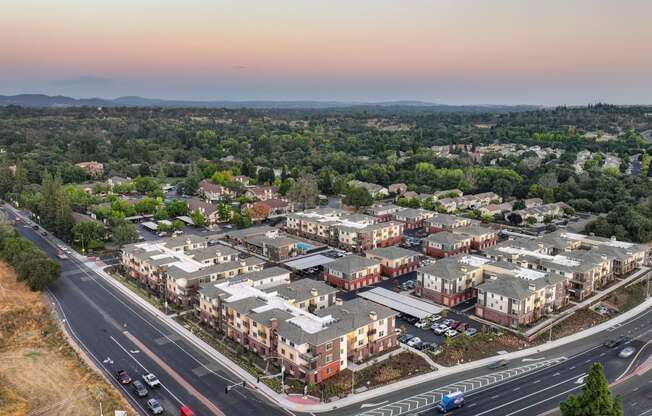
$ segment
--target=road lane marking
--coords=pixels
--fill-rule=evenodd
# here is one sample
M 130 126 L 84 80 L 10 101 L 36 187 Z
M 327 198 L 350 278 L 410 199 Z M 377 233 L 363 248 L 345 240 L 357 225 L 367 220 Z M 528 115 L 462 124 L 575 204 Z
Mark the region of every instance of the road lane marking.
M 151 359 L 171 377 L 206 407 L 214 416 L 225 416 L 225 414 L 212 402 L 205 396 L 197 390 L 165 362 L 153 352 L 144 344 L 132 334 L 125 330 L 123 333 L 140 351 Z M 166 389 L 181 405 L 183 403 L 166 388 Z M 111 337 L 117 345 L 121 345 L 112 337 Z M 136 359 L 130 355 L 134 360 Z
M 504 416 L 512 416 L 523 411 L 531 408 L 545 402 L 560 396 L 566 395 L 571 392 L 582 387 L 583 386 L 577 386 L 573 388 L 565 391 L 556 395 L 552 396 L 533 404 L 506 415 Z M 479 416 L 481 414 L 479 414 L 475 416 Z
M 390 402 L 387 400 L 384 401 L 376 403 L 364 403 L 359 407 L 362 408 L 373 407 L 380 406 L 384 404 Z
M 127 390 L 125 386 L 118 382 L 112 377 L 112 373 L 91 351 L 81 340 L 72 327 L 66 317 L 66 314 L 61 303 L 51 290 L 47 288 L 48 293 L 54 300 L 60 311 L 63 318 L 63 325 L 68 327 L 69 332 L 81 349 L 83 348 L 90 357 L 103 368 L 109 379 L 112 385 L 117 385 L 122 390 L 129 401 L 141 410 L 143 414 L 147 414 L 147 412 L 143 407 Z

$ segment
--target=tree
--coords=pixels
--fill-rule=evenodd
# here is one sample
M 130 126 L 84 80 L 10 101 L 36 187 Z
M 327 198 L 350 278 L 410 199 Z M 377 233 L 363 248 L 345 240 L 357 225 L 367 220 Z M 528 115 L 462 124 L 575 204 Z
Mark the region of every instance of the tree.
M 199 183 L 204 177 L 203 173 L 195 163 L 192 163 L 189 168 L 185 180 L 181 183 L 179 187 L 182 193 L 189 194 L 195 194 L 199 186 Z
M 250 227 L 252 222 L 250 217 L 246 214 L 234 213 L 233 218 L 233 222 L 236 227 L 240 229 L 246 228 Z
M 598 363 L 594 363 L 591 368 L 590 372 L 586 379 L 586 383 L 582 388 L 580 395 L 576 396 L 572 395 L 559 404 L 562 416 L 618 416 L 623 414 L 622 402 L 619 398 L 613 399 L 610 391 L 608 382 L 604 374 L 602 365 Z
M 355 207 L 356 209 L 360 209 L 362 207 L 370 206 L 373 202 L 373 198 L 367 189 L 359 187 L 349 187 L 345 195 L 344 202 L 348 205 Z
M 316 206 L 317 199 L 319 194 L 317 179 L 312 175 L 304 175 L 297 180 L 292 186 L 288 192 L 289 198 L 301 205 L 302 209 L 310 208 Z
M 174 199 L 170 201 L 165 204 L 165 209 L 169 217 L 184 216 L 188 214 L 188 206 L 187 201 Z
M 267 205 L 260 203 L 255 203 L 253 206 L 246 210 L 247 215 L 254 220 L 260 220 L 268 218 L 270 214 L 270 209 Z
M 152 177 L 146 176 L 139 176 L 134 179 L 134 185 L 136 190 L 141 193 L 146 194 L 160 190 L 160 185 L 156 179 Z
M 104 226 L 94 221 L 81 221 L 73 226 L 72 231 L 73 237 L 75 241 L 79 241 L 82 246 L 82 248 L 86 248 L 92 241 L 96 241 L 103 240 L 106 236 L 106 231 Z
M 214 172 L 211 178 L 212 182 L 216 184 L 222 185 L 226 185 L 232 181 L 233 176 L 231 172 L 231 171 L 226 170 L 224 171 L 218 171 Z
M 507 216 L 507 220 L 511 223 L 515 225 L 518 225 L 522 223 L 523 221 L 522 217 L 520 214 L 513 212 Z
M 181 230 L 185 227 L 185 223 L 178 219 L 176 219 L 172 222 L 172 226 L 173 230 L 177 231 Z
M 230 220 L 233 216 L 233 212 L 229 205 L 228 205 L 224 203 L 220 203 L 218 206 L 218 219 L 223 222 L 226 222 Z
M 195 227 L 200 228 L 204 227 L 207 225 L 207 221 L 204 215 L 198 210 L 195 210 L 190 213 L 190 216 L 192 220 Z
M 48 285 L 56 280 L 59 276 L 61 272 L 61 268 L 59 264 L 45 257 L 30 260 L 26 273 L 28 273 L 23 277 L 28 287 L 33 291 L 42 291 L 46 289 Z
M 133 243 L 137 241 L 139 236 L 136 226 L 127 222 L 123 222 L 112 228 L 112 240 L 116 245 L 121 246 L 126 244 Z
M 536 218 L 532 216 L 528 216 L 526 219 L 527 224 L 532 225 L 536 224 L 537 223 L 537 219 Z
M 512 210 L 522 210 L 526 208 L 526 205 L 524 200 L 520 199 L 518 200 L 516 200 L 513 205 Z

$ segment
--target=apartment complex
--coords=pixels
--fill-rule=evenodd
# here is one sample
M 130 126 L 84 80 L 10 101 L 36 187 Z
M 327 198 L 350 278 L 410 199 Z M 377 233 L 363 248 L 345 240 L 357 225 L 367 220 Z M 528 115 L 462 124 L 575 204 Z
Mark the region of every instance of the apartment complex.
M 411 230 L 424 227 L 425 221 L 435 216 L 435 212 L 422 209 L 418 209 L 406 208 L 407 209 L 400 210 L 394 213 L 393 220 L 400 222 L 404 225 L 404 229 Z
M 454 230 L 458 228 L 471 226 L 478 223 L 478 221 L 463 217 L 447 214 L 438 214 L 425 221 L 425 230 L 429 233 L 436 233 L 444 231 L 452 232 Z
M 649 246 L 561 231 L 557 231 L 534 240 L 526 239 L 507 240 L 485 250 L 485 255 L 491 259 L 507 261 L 528 269 L 545 271 L 563 275 L 569 282 L 569 292 L 575 299 L 580 301 L 591 295 L 594 291 L 602 287 L 617 276 L 621 276 L 650 263 L 650 251 Z
M 384 203 L 382 204 L 376 204 L 371 206 L 366 210 L 366 214 L 375 217 L 378 221 L 383 222 L 389 221 L 393 219 L 396 213 L 405 209 L 406 208 L 393 204 L 388 204 Z
M 326 282 L 345 291 L 354 290 L 379 282 L 381 278 L 380 273 L 381 268 L 380 261 L 371 258 L 363 257 L 356 255 L 349 255 L 323 265 L 323 277 Z
M 422 249 L 425 254 L 432 257 L 441 258 L 451 256 L 462 253 L 468 253 L 471 248 L 472 237 L 467 235 L 446 231 L 432 234 L 422 240 Z
M 402 240 L 404 227 L 401 223 L 395 221 L 379 222 L 377 218 L 362 214 L 352 214 L 340 209 L 324 208 L 318 208 L 290 214 L 286 218 L 286 231 L 293 234 L 351 251 L 360 252 L 379 247 L 385 247 L 399 244 Z
M 384 247 L 370 250 L 365 253 L 366 257 L 380 262 L 380 271 L 381 275 L 389 277 L 395 277 L 407 273 L 415 271 L 419 267 L 420 256 L 416 252 L 399 247 Z
M 453 233 L 463 235 L 471 238 L 470 246 L 471 250 L 482 250 L 497 243 L 498 239 L 498 231 L 493 229 L 475 225 L 477 226 L 462 227 L 454 229 Z
M 121 264 L 126 274 L 146 285 L 153 291 L 163 294 L 169 300 L 176 303 L 186 305 L 196 302 L 196 291 L 199 283 L 228 278 L 244 273 L 262 270 L 264 261 L 254 257 L 240 258 L 238 251 L 223 245 L 209 245 L 209 241 L 213 241 L 216 237 L 206 236 L 184 235 L 176 237 L 150 242 L 137 243 L 124 246 L 122 250 Z
M 457 255 L 444 258 L 433 263 L 417 269 L 417 286 L 415 291 L 416 295 L 430 299 L 439 304 L 447 306 L 454 306 L 476 296 L 476 287 L 483 282 L 483 265 L 490 261 L 486 258 L 470 255 Z
M 287 284 L 256 287 L 249 282 L 238 279 L 203 284 L 200 293 L 199 313 L 203 320 L 223 330 L 227 336 L 279 366 L 283 366 L 291 375 L 308 383 L 319 383 L 347 368 L 349 361 L 360 362 L 398 346 L 394 329 L 395 312 L 388 308 L 360 298 L 346 302 L 336 299 L 332 289 L 321 283 L 306 279 Z
M 505 326 L 518 327 L 528 325 L 561 308 L 568 304 L 568 295 L 566 278 L 558 274 L 541 272 L 525 271 L 518 268 L 510 268 L 503 264 L 497 264 L 485 268 L 485 281 L 477 287 L 477 302 L 475 308 L 476 315 L 480 317 Z

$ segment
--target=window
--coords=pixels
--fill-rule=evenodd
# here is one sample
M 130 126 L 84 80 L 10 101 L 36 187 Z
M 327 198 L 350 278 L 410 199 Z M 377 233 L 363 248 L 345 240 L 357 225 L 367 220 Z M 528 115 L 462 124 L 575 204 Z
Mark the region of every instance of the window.
M 332 368 L 328 367 L 330 368 L 327 368 L 327 374 L 330 375 L 332 374 Z
M 379 337 L 383 337 L 384 335 L 384 331 L 379 331 L 378 334 Z
M 358 342 L 358 346 L 362 346 L 364 342 L 363 340 L 359 340 Z
M 333 361 L 333 355 L 331 354 L 329 354 L 325 356 L 325 363 L 329 363 Z
M 363 333 L 363 328 L 360 328 L 358 331 L 358 335 L 362 335 Z
M 325 347 L 326 351 L 328 351 L 332 350 L 332 346 L 333 347 L 332 343 L 327 343 Z
M 285 351 L 282 347 L 281 351 L 281 355 L 285 355 Z
M 322 301 L 326 298 L 324 296 L 320 296 L 319 299 L 321 301 Z
M 300 303 L 299 306 L 299 308 L 303 309 L 304 307 L 305 309 L 305 303 Z
M 384 319 L 382 319 L 378 321 L 379 326 L 380 325 L 383 325 L 384 323 Z

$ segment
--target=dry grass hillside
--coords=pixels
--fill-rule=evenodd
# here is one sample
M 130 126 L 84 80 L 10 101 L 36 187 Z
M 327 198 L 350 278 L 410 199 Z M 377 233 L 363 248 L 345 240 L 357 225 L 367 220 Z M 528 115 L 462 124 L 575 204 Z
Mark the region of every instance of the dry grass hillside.
M 114 409 L 125 409 L 131 415 L 136 414 L 115 389 L 94 371 L 90 369 L 69 344 L 51 314 L 41 294 L 29 291 L 24 284 L 16 282 L 13 270 L 0 262 L 0 416 L 23 416 L 56 415 L 85 416 L 99 413 L 99 406 L 95 394 L 98 388 L 102 393 L 102 400 L 105 414 L 113 414 Z

